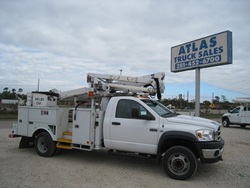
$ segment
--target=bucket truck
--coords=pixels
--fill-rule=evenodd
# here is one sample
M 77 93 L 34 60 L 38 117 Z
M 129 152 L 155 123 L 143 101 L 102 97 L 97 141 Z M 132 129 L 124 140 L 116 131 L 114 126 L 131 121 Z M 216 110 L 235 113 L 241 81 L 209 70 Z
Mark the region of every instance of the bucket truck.
M 137 77 L 89 73 L 87 76 L 88 87 L 62 92 L 55 90 L 48 92 L 32 92 L 27 95 L 27 102 L 26 106 L 19 106 L 18 115 L 18 122 L 13 124 L 13 129 L 11 137 L 22 137 L 18 148 L 25 148 L 34 145 L 38 155 L 45 157 L 52 156 L 57 149 L 66 149 L 70 150 L 74 149 L 91 151 L 94 150 L 106 149 L 113 153 L 124 154 L 131 154 L 155 158 L 159 164 L 162 164 L 166 174 L 175 179 L 182 180 L 189 178 L 196 172 L 198 159 L 203 163 L 214 163 L 222 160 L 224 142 L 221 136 L 220 124 L 214 121 L 201 118 L 176 114 L 154 99 L 155 94 L 159 100 L 165 88 L 164 83 L 165 74 L 161 72 L 159 73 Z

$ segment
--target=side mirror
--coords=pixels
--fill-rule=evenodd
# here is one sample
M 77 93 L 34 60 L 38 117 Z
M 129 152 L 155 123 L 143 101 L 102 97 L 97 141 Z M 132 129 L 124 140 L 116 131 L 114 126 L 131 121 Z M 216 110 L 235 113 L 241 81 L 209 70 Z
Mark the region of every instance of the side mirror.
M 141 118 L 139 119 L 152 120 L 156 120 L 154 119 L 156 118 L 151 115 L 143 115 L 139 117 Z

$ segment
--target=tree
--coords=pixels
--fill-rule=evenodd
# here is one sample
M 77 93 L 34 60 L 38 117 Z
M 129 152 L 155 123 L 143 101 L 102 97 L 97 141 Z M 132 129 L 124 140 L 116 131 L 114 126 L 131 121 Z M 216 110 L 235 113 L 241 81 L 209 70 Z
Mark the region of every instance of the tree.
M 221 95 L 222 102 L 226 102 L 227 100 L 225 95 Z
M 15 99 L 16 97 L 16 88 L 15 90 L 13 87 L 12 92 L 10 95 L 10 99 Z
M 220 97 L 219 96 L 215 96 L 214 103 L 219 103 L 220 101 Z
M 20 87 L 18 90 L 18 93 L 22 93 L 23 91 L 22 87 L 21 89 Z
M 203 102 L 205 108 L 209 108 L 209 107 L 211 103 L 212 102 L 206 100 L 204 101 Z
M 10 95 L 10 91 L 7 90 L 10 88 L 6 87 L 3 89 L 2 98 L 4 99 L 8 99 Z
M 20 94 L 23 92 L 22 88 L 19 88 L 18 91 L 18 93 L 16 93 L 17 90 L 14 88 L 10 90 L 8 89 L 10 88 L 6 87 L 4 88 L 2 94 L 0 91 L 0 99 L 16 99 L 16 95 L 18 94 L 18 98 L 19 97 L 23 99 L 26 99 L 27 96 L 24 94 Z
M 2 90 L 5 92 L 8 92 L 8 87 L 6 87 Z

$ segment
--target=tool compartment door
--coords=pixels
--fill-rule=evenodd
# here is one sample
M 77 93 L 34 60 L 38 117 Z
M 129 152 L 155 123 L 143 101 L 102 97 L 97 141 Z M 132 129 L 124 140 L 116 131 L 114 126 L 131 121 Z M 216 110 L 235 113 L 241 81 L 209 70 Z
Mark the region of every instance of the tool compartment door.
M 19 107 L 18 110 L 18 119 L 17 134 L 23 136 L 28 136 L 28 126 L 29 122 L 28 124 L 29 114 L 29 109 L 25 106 L 23 107 Z
M 72 143 L 76 144 L 80 144 L 84 145 L 93 146 L 94 144 L 94 132 L 95 114 L 94 110 L 90 109 L 76 109 L 78 110 L 74 110 L 73 115 L 72 139 Z

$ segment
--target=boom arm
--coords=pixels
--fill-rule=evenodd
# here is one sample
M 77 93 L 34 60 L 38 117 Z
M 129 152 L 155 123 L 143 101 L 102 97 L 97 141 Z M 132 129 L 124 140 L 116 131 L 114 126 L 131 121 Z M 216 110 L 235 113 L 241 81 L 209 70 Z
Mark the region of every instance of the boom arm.
M 91 88 L 83 87 L 85 88 L 81 88 L 67 91 L 63 92 L 60 92 L 59 95 L 59 99 L 63 100 L 64 99 L 76 96 L 84 95 L 88 95 L 89 92 L 94 90 Z
M 65 100 L 65 99 L 70 101 L 76 97 L 85 98 L 89 97 L 90 92 L 96 96 L 112 96 L 116 94 L 123 95 L 131 94 L 136 93 L 148 93 L 149 95 L 153 95 L 157 94 L 158 99 L 161 99 L 161 93 L 163 93 L 165 88 L 163 81 L 165 77 L 164 73 L 160 72 L 155 74 L 147 75 L 139 77 L 123 76 L 89 73 L 87 76 L 87 81 L 90 87 L 86 87 L 67 91 L 63 92 L 58 92 L 55 88 L 49 92 L 36 92 L 28 93 L 27 98 L 27 106 L 33 105 L 40 106 L 53 106 L 57 105 L 57 99 L 61 100 Z
M 100 94 L 107 95 L 111 93 L 120 92 L 118 93 L 140 92 L 145 92 L 150 94 L 151 95 L 155 95 L 155 93 L 160 100 L 161 96 L 161 93 L 163 93 L 165 88 L 163 81 L 165 77 L 165 73 L 161 72 L 159 72 L 159 73 L 137 77 L 126 76 L 118 75 L 120 76 L 112 75 L 101 74 L 89 73 L 87 76 L 87 81 L 90 87 L 94 89 L 94 91 Z

